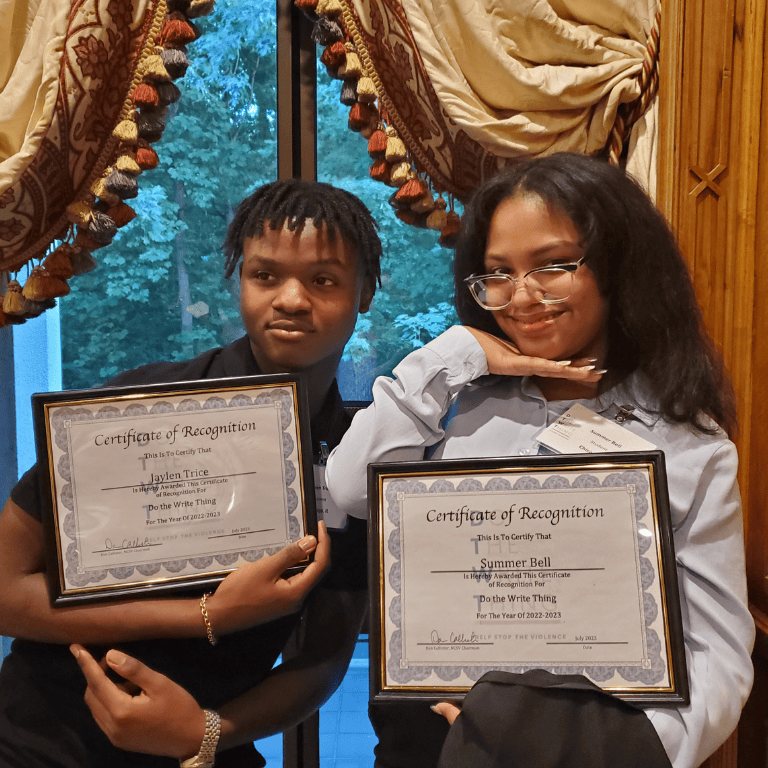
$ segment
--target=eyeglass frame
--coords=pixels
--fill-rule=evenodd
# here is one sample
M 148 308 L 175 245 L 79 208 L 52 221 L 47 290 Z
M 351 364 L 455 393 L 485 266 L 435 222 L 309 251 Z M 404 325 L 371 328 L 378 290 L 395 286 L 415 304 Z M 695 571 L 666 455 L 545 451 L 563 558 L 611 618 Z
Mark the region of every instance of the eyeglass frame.
M 491 307 L 484 305 L 478 298 L 473 289 L 474 282 L 488 278 L 495 278 L 502 277 L 511 282 L 514 288 L 513 295 L 518 289 L 521 283 L 528 289 L 528 284 L 524 282 L 529 276 L 538 272 L 559 269 L 569 273 L 573 276 L 578 269 L 585 261 L 586 255 L 575 261 L 562 264 L 557 264 L 535 268 L 529 271 L 519 278 L 505 273 L 494 273 L 482 275 L 471 275 L 463 279 L 473 297 L 480 307 L 491 312 L 503 309 L 510 305 L 513 299 L 501 306 Z M 568 300 L 572 294 L 565 297 L 551 300 L 539 299 L 538 303 L 549 305 L 561 303 Z

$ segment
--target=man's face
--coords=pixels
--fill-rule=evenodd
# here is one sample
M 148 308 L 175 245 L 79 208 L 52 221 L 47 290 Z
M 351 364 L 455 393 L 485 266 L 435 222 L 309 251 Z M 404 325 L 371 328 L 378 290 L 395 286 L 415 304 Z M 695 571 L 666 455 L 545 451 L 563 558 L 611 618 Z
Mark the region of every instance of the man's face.
M 266 226 L 262 236 L 244 240 L 240 287 L 241 313 L 254 356 L 263 373 L 287 372 L 311 368 L 323 362 L 335 371 L 345 345 L 353 331 L 358 313 L 367 311 L 372 297 L 371 281 L 365 278 L 352 250 L 339 235 L 331 242 L 324 228 L 317 229 L 308 220 L 300 232 L 291 232 L 286 229 L 273 230 Z

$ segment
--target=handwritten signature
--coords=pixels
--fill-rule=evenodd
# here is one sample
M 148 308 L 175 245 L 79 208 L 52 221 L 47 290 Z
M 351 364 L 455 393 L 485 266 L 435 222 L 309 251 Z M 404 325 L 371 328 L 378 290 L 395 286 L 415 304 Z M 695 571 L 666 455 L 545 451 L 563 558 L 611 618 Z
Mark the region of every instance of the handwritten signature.
M 110 538 L 105 538 L 105 550 L 123 550 L 149 546 L 152 540 L 148 537 L 140 538 L 139 536 L 133 539 L 123 539 L 121 543 L 118 544 L 113 542 Z
M 473 643 L 480 642 L 478 637 L 473 631 L 468 637 L 463 633 L 458 633 L 450 632 L 448 639 L 443 639 L 437 630 L 432 630 L 430 637 L 431 644 L 436 645 L 449 645 Z

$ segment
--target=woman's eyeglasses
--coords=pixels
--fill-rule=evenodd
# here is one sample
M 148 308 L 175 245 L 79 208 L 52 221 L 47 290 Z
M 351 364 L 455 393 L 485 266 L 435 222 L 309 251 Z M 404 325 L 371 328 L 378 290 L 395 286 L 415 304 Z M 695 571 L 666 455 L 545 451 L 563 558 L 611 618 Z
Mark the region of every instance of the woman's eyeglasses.
M 503 273 L 476 276 L 472 274 L 464 280 L 473 296 L 480 306 L 488 310 L 498 310 L 507 307 L 512 301 L 518 286 L 523 285 L 532 297 L 538 302 L 545 304 L 556 304 L 567 300 L 572 295 L 576 270 L 583 264 L 585 256 L 575 262 L 543 267 L 531 270 L 519 278 Z

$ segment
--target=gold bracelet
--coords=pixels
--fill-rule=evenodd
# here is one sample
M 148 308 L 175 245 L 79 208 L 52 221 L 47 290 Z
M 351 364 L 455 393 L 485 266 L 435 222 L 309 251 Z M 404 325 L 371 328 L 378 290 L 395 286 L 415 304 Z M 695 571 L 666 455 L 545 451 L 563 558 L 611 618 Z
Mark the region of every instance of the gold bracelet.
M 201 598 L 200 603 L 200 607 L 203 619 L 205 624 L 207 637 L 211 645 L 217 645 L 218 639 L 214 636 L 206 605 L 206 600 L 212 593 L 205 593 Z

